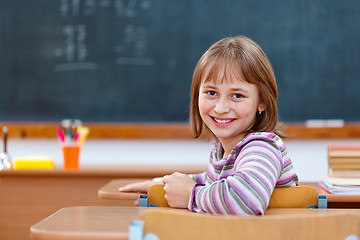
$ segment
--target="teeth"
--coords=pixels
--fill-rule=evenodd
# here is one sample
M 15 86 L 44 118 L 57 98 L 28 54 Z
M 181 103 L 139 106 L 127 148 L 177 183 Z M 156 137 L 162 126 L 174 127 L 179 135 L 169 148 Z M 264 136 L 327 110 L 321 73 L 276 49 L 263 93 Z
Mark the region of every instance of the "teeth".
M 215 121 L 219 123 L 227 123 L 231 121 L 232 120 L 224 120 L 216 119 L 214 118 Z

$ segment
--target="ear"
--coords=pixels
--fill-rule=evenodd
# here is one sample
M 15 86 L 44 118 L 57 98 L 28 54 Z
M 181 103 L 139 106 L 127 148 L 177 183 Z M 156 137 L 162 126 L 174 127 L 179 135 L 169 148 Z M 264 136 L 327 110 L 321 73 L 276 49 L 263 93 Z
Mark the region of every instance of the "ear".
M 260 115 L 263 111 L 265 111 L 266 107 L 267 106 L 263 103 L 260 103 L 258 106 L 258 111 Z

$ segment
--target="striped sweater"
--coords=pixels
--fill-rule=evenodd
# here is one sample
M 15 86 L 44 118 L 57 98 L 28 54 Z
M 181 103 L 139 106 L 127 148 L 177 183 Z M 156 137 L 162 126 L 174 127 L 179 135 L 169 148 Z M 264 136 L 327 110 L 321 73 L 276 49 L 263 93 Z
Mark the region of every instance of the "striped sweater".
M 222 159 L 223 151 L 221 144 L 216 140 L 210 155 L 210 160 L 207 172 L 190 175 L 197 183 L 194 187 L 190 197 L 188 207 L 191 211 L 218 214 L 251 215 L 263 215 L 269 203 L 270 197 L 275 187 L 288 187 L 298 184 L 298 179 L 289 156 L 286 148 L 280 137 L 271 132 L 258 132 L 248 134 L 243 140 L 236 145 L 232 151 L 226 158 Z

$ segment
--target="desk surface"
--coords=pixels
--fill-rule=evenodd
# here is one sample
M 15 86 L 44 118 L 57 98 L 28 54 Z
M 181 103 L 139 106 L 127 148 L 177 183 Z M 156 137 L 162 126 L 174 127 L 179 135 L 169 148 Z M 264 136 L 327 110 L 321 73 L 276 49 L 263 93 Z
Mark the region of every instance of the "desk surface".
M 132 207 L 117 207 L 94 206 L 90 207 L 72 207 L 64 208 L 31 227 L 31 235 L 32 239 L 72 239 L 76 240 L 85 239 L 128 239 L 128 229 L 131 221 L 135 219 L 144 208 Z
M 123 207 L 107 206 L 82 206 L 80 207 L 70 207 L 64 208 L 55 213 L 36 224 L 31 227 L 31 236 L 33 240 L 46 239 L 72 239 L 76 240 L 89 239 L 99 239 L 103 240 L 118 239 L 128 239 L 128 230 L 130 222 L 138 217 L 142 211 L 152 211 L 156 209 L 175 213 L 192 214 L 196 214 L 184 209 L 156 208 Z M 291 209 L 272 209 L 268 209 L 263 217 L 256 216 L 238 217 L 234 219 L 247 219 L 252 222 L 255 219 L 268 219 L 276 214 L 276 219 L 282 218 L 287 219 L 297 219 L 301 216 L 321 216 L 340 215 L 355 216 L 357 221 L 360 220 L 360 209 L 354 209 L 349 210 L 339 209 L 301 209 L 297 208 Z M 359 230 L 357 225 L 357 232 Z
M 134 200 L 138 198 L 140 194 L 138 193 L 128 193 L 118 192 L 118 188 L 132 182 L 136 182 L 136 180 L 132 180 L 114 179 L 109 182 L 98 191 L 98 197 L 106 199 L 134 199 Z M 360 208 L 360 195 L 350 195 L 340 194 L 342 195 L 334 194 L 330 194 L 319 188 L 316 182 L 304 182 L 299 185 L 306 185 L 314 187 L 320 195 L 326 195 L 329 203 L 330 203 L 330 208 L 332 203 L 344 203 L 344 205 L 348 204 L 350 208 Z

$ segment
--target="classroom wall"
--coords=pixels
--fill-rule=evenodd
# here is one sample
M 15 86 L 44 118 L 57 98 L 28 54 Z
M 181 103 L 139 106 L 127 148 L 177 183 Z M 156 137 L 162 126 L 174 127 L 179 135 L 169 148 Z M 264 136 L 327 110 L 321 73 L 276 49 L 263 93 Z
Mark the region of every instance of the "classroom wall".
M 308 119 L 342 119 L 346 121 L 359 121 L 360 96 L 358 92 L 360 85 L 360 44 L 360 2 L 356 0 L 306 0 L 281 1 L 251 0 L 150 0 L 114 0 L 102 1 L 72 0 L 50 1 L 2 0 L 0 11 L 0 85 L 7 89 L 0 94 L 0 121 L 59 121 L 64 118 L 78 118 L 84 121 L 131 122 L 185 122 L 188 116 L 189 90 L 194 67 L 203 52 L 213 43 L 226 36 L 245 35 L 255 40 L 265 51 L 273 65 L 279 88 L 280 120 L 289 122 L 304 121 Z
M 165 122 L 186 122 L 188 118 L 189 91 L 192 71 L 199 57 L 212 43 L 225 36 L 244 35 L 251 37 L 263 47 L 274 67 L 279 89 L 279 108 L 280 120 L 288 122 L 303 122 L 309 118 L 322 119 L 343 119 L 347 122 L 359 122 L 360 117 L 359 106 L 360 70 L 358 66 L 360 54 L 359 1 L 354 0 L 346 1 L 328 0 L 302 1 L 227 0 L 220 3 L 214 0 L 174 1 L 155 0 L 151 1 L 93 1 L 94 5 L 84 0 L 40 1 L 4 0 L 0 9 L 0 85 L 7 88 L 0 96 L 0 121 L 17 122 L 37 122 L 39 127 L 33 131 L 20 129 L 15 137 L 29 137 L 50 122 L 57 123 L 66 118 L 78 118 L 86 122 L 124 123 Z M 116 140 L 127 134 L 136 139 L 138 132 L 148 132 L 147 136 L 153 137 L 158 130 L 141 129 L 137 131 L 111 128 L 104 134 L 103 129 L 95 131 L 93 126 L 92 134 L 100 133 L 96 137 L 111 137 L 115 140 L 89 139 L 84 146 L 82 157 L 84 167 L 95 165 L 119 167 L 135 159 L 139 164 L 190 163 L 206 163 L 209 149 L 208 143 L 183 140 Z M 360 137 L 359 127 L 343 129 L 319 130 L 300 129 L 296 134 L 310 140 L 291 140 L 287 141 L 295 165 L 302 180 L 317 180 L 327 173 L 326 145 L 330 142 L 357 142 Z M 56 139 L 10 139 L 9 150 L 13 157 L 29 154 L 46 154 L 54 158 L 57 165 L 61 166 L 61 153 Z M 334 131 L 343 140 L 326 140 Z M 320 136 L 322 140 L 311 140 L 313 136 Z M 10 127 L 10 135 L 14 133 Z M 51 129 L 51 135 L 56 133 Z M 172 153 L 172 159 L 167 158 Z
M 81 153 L 80 166 L 81 169 L 95 169 L 101 171 L 101 169 L 110 169 L 114 170 L 119 169 L 124 165 L 137 165 L 141 168 L 147 165 L 158 165 L 160 169 L 162 165 L 172 165 L 187 164 L 190 169 L 192 165 L 207 164 L 210 148 L 210 144 L 202 141 L 184 140 L 98 140 L 88 139 L 84 145 Z M 285 140 L 287 146 L 297 172 L 301 181 L 318 181 L 323 177 L 327 175 L 327 144 L 360 144 L 360 139 L 344 140 L 339 140 L 333 139 L 331 140 Z M 8 151 L 14 157 L 32 154 L 33 155 L 46 155 L 50 156 L 55 160 L 56 168 L 62 168 L 62 155 L 58 141 L 55 139 L 12 139 L 9 143 Z

